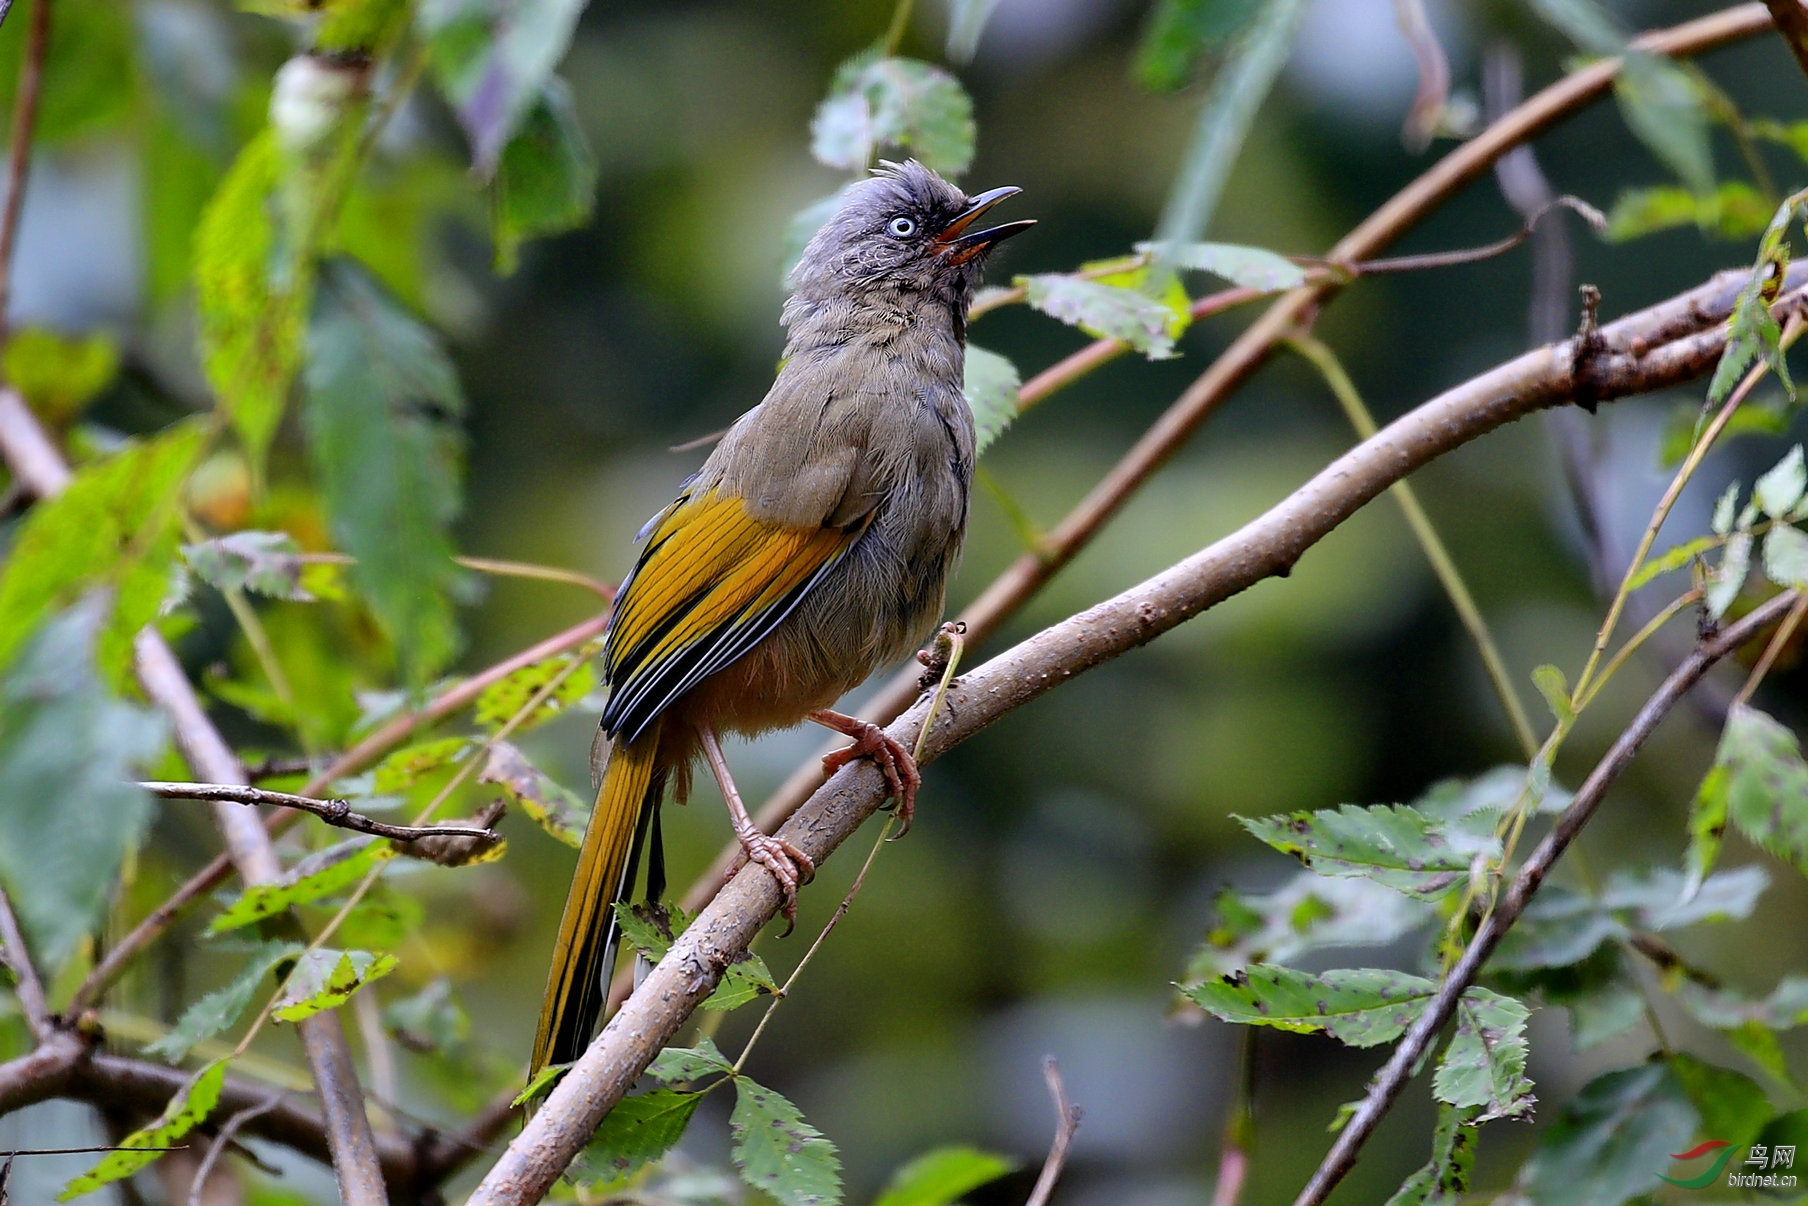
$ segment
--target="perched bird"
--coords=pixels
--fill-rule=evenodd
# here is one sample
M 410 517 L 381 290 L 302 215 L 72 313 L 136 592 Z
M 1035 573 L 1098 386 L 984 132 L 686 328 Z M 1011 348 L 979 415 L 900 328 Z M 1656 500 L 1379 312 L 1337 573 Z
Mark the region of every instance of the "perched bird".
M 618 592 L 602 655 L 609 694 L 593 755 L 599 789 L 560 927 L 533 1053 L 532 1072 L 580 1055 L 601 1013 L 617 939 L 613 904 L 631 892 L 637 860 L 669 780 L 682 800 L 693 760 L 701 753 L 720 785 L 744 853 L 775 876 L 793 918 L 797 885 L 814 871 L 804 852 L 755 828 L 729 774 L 718 739 L 722 732 L 753 734 L 812 720 L 854 738 L 854 744 L 825 758 L 825 771 L 866 755 L 882 766 L 906 826 L 920 779 L 909 752 L 874 726 L 828 709 L 840 696 L 923 641 L 943 612 L 945 587 L 964 538 L 975 451 L 974 421 L 962 394 L 966 313 L 988 249 L 1035 224 L 1029 220 L 974 230 L 980 216 L 1019 190 L 1008 186 L 970 197 L 918 162 L 886 165 L 851 188 L 840 210 L 810 242 L 794 272 L 782 319 L 789 336 L 778 377 L 765 399 L 735 423 L 673 502 L 644 526 L 640 556 Z M 664 873 L 650 865 L 648 895 L 657 898 Z

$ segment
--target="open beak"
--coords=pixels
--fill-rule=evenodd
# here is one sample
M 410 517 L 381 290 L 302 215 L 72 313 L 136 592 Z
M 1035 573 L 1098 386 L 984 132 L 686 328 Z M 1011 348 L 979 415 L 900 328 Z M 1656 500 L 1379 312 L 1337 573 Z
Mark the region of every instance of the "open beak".
M 1005 186 L 987 191 L 971 199 L 969 206 L 937 234 L 934 241 L 934 250 L 956 264 L 964 263 L 987 250 L 992 246 L 1035 225 L 1035 220 L 1021 220 L 978 231 L 969 230 L 976 220 L 1001 201 L 1023 191 L 1015 186 Z

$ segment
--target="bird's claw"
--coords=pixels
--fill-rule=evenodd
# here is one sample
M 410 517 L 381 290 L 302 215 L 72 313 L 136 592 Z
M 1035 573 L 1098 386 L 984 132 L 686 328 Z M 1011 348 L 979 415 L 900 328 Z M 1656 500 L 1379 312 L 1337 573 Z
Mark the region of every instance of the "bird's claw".
M 815 864 L 808 854 L 784 838 L 765 834 L 756 830 L 752 834 L 739 834 L 742 853 L 729 868 L 726 878 L 732 878 L 740 868 L 750 861 L 765 867 L 777 882 L 783 897 L 781 912 L 787 921 L 786 936 L 795 926 L 798 887 L 814 878 Z
M 852 745 L 824 756 L 822 765 L 825 775 L 831 775 L 849 762 L 861 757 L 871 757 L 885 776 L 891 795 L 897 799 L 895 815 L 899 823 L 899 830 L 894 839 L 903 837 L 909 830 L 913 819 L 916 793 L 922 780 L 911 751 L 887 734 L 879 726 L 868 723 L 859 732 L 847 734 L 855 739 Z

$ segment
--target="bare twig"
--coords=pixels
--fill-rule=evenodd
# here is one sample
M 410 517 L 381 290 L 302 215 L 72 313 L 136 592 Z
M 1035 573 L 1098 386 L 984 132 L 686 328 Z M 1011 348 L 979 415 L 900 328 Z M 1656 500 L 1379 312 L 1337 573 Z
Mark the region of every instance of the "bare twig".
M 1551 830 L 1527 858 L 1490 916 L 1483 922 L 1428 1007 L 1402 1039 L 1385 1066 L 1376 1074 L 1363 1100 L 1295 1202 L 1295 1206 L 1318 1206 L 1355 1164 L 1361 1148 L 1407 1084 L 1418 1063 L 1455 1010 L 1459 1000 L 1555 864 L 1593 814 L 1608 790 L 1671 709 L 1712 667 L 1794 606 L 1800 595 L 1791 590 L 1773 597 L 1696 649 L 1657 689 L 1591 772 Z
M 1570 344 L 1532 350 L 1420 406 L 1337 460 L 1257 520 L 1134 588 L 1059 622 L 960 677 L 922 748 L 925 763 L 1043 692 L 1166 632 L 1187 619 L 1268 577 L 1286 574 L 1307 550 L 1389 486 L 1422 465 L 1510 421 L 1567 401 L 1583 376 L 1595 387 L 1599 402 L 1676 384 L 1708 372 L 1725 346 L 1727 319 L 1748 272 L 1722 272 L 1706 285 L 1600 329 L 1588 343 L 1588 355 Z M 738 874 L 684 932 L 549 1097 L 478 1188 L 467 1206 L 521 1205 L 539 1199 L 662 1047 L 713 989 L 724 968 L 738 956 L 782 903 L 778 886 L 767 872 Z M 876 810 L 884 797 L 884 777 L 868 762 L 845 766 L 785 825 L 783 835 L 819 865 Z M 932 701 L 924 697 L 887 730 L 895 740 L 912 743 Z M 1808 267 L 1796 267 L 1784 285 L 1792 291 L 1808 281 Z M 1791 291 L 1787 306 L 1801 304 Z
M 1418 71 L 1418 88 L 1402 130 L 1402 141 L 1408 150 L 1417 153 L 1426 149 L 1439 131 L 1448 97 L 1450 85 L 1450 70 L 1448 60 L 1430 24 L 1422 0 L 1394 0 L 1397 21 L 1412 50 Z
M 140 782 L 140 787 L 159 798 L 234 803 L 251 806 L 285 807 L 315 815 L 329 825 L 369 835 L 405 842 L 435 836 L 459 836 L 494 842 L 500 837 L 491 830 L 452 825 L 400 826 L 379 821 L 351 810 L 349 802 L 342 799 L 324 799 L 231 784 L 164 782 Z
M 232 1114 L 220 1128 L 196 1169 L 190 1184 L 187 1206 L 202 1206 L 204 1186 L 219 1156 L 227 1150 L 234 1136 L 249 1122 L 273 1110 L 281 1101 L 281 1093 L 270 1095 L 263 1103 L 246 1107 Z
M 11 293 L 11 271 L 16 251 L 18 227 L 28 180 L 34 131 L 50 29 L 50 0 L 34 0 L 31 22 L 14 100 L 4 205 L 0 212 L 0 346 L 8 336 Z
M 0 890 L 0 963 L 4 963 L 12 973 L 15 982 L 14 992 L 33 1036 L 39 1041 L 45 1040 L 53 1032 L 53 1024 L 42 983 L 30 956 L 29 948 L 4 890 Z
M 1765 0 L 1772 19 L 1805 75 L 1808 75 L 1808 11 L 1804 10 L 1801 0 Z
M 1057 1124 L 1055 1135 L 1038 1179 L 1024 1206 L 1046 1206 L 1064 1168 L 1069 1147 L 1081 1120 L 1082 1110 L 1069 1102 L 1055 1056 L 1049 1055 L 1043 1061 L 1044 1077 L 1056 1112 Z

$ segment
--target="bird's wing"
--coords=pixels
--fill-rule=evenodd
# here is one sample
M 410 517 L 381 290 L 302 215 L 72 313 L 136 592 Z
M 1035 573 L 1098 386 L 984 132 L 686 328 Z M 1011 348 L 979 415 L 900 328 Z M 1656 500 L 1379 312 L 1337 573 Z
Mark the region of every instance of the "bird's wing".
M 710 492 L 683 495 L 649 525 L 645 549 L 619 592 L 602 660 L 612 692 L 602 718 L 603 727 L 631 742 L 665 707 L 706 676 L 727 666 L 775 628 L 865 531 L 871 512 L 844 526 L 792 527 L 753 517 L 739 496 Z

